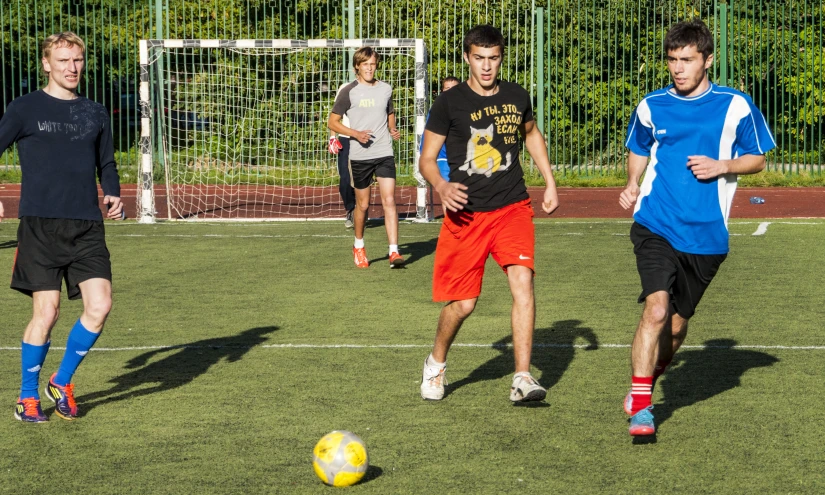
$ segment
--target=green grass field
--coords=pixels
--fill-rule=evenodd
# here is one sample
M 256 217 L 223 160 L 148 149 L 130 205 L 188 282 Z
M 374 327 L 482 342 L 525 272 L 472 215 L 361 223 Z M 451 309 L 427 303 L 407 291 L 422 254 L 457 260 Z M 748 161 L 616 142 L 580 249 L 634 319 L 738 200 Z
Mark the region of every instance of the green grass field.
M 629 346 L 641 309 L 636 300 L 640 288 L 625 221 L 559 221 L 537 220 L 537 322 L 533 372 L 549 390 L 548 402 L 537 407 L 515 407 L 507 400 L 513 365 L 508 345 L 510 298 L 503 273 L 490 261 L 478 309 L 465 325 L 449 358 L 448 395 L 439 403 L 422 401 L 418 392 L 422 361 L 429 351 L 440 306 L 429 299 L 437 224 L 401 226 L 401 245 L 410 262 L 405 270 L 389 270 L 383 226 L 375 224 L 365 234 L 372 267 L 357 271 L 351 261 L 351 233 L 337 222 L 246 224 L 106 224 L 115 277 L 114 309 L 101 339 L 74 377 L 82 417 L 72 423 L 58 419 L 45 399 L 51 422 L 34 426 L 14 421 L 12 411 L 20 380 L 19 344 L 30 313 L 30 300 L 12 290 L 0 290 L 0 412 L 0 493 L 331 493 L 311 471 L 311 450 L 318 438 L 335 428 L 354 431 L 367 443 L 371 466 L 364 481 L 346 493 L 406 494 L 551 493 L 821 493 L 825 490 L 825 426 L 823 259 L 825 255 L 825 220 L 759 221 L 732 220 L 731 253 L 692 319 L 687 343 L 653 394 L 659 432 L 655 442 L 633 444 L 621 404 L 629 385 Z M 58 366 L 68 330 L 81 311 L 81 303 L 65 301 L 41 381 Z M 16 221 L 0 223 L 0 265 L 10 272 L 14 254 Z

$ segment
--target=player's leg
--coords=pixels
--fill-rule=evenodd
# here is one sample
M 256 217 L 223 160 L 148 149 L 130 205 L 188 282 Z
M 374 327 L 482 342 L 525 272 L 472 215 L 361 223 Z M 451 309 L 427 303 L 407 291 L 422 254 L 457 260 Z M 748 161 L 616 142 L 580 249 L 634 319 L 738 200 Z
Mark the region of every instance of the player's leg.
M 515 373 L 510 393 L 510 400 L 516 402 L 541 401 L 546 397 L 546 391 L 530 373 L 530 366 L 535 322 L 534 265 L 535 238 L 533 220 L 533 210 L 528 199 L 491 213 L 498 218 L 494 223 L 497 227 L 493 234 L 491 242 L 491 253 L 495 260 L 506 272 L 513 301 L 511 312 L 511 323 L 515 363 Z
M 62 418 L 71 420 L 77 417 L 78 411 L 74 396 L 73 376 L 85 357 L 97 341 L 101 333 L 112 306 L 112 294 L 111 281 L 103 278 L 93 278 L 80 283 L 79 288 L 82 295 L 84 309 L 82 314 L 70 331 L 61 363 L 57 372 L 52 375 L 46 388 L 46 393 L 50 400 L 56 403 L 56 413 Z
M 650 410 L 654 379 L 654 372 L 659 352 L 660 342 L 671 317 L 672 300 L 671 291 L 677 276 L 679 263 L 676 252 L 664 238 L 655 234 L 641 224 L 635 223 L 631 226 L 630 238 L 634 245 L 637 267 L 642 286 L 639 302 L 644 302 L 642 314 L 631 347 L 631 392 L 625 397 L 624 406 L 625 412 L 631 415 L 630 435 L 651 435 L 655 433 L 655 428 Z
M 32 317 L 24 332 L 21 348 L 21 369 L 22 375 L 20 392 L 15 410 L 15 418 L 25 422 L 44 422 L 48 419 L 43 413 L 40 405 L 39 386 L 40 373 L 50 346 L 50 334 L 58 319 L 60 300 L 60 291 L 56 290 L 32 292 Z
M 391 268 L 397 268 L 403 266 L 404 260 L 399 251 L 398 246 L 398 216 L 395 199 L 396 179 L 396 169 L 393 156 L 389 156 L 381 160 L 376 168 L 375 172 L 379 187 L 381 198 L 389 247 L 388 254 Z
M 65 244 L 60 242 L 58 236 L 60 220 L 34 217 L 23 217 L 18 227 L 18 246 L 16 251 L 11 284 L 12 288 L 32 297 L 32 317 L 24 332 L 21 347 L 21 390 L 15 409 L 15 418 L 27 422 L 42 422 L 48 419 L 42 412 L 38 390 L 40 373 L 50 346 L 50 334 L 58 319 L 60 306 L 60 291 L 64 274 L 63 266 L 69 262 L 72 254 L 65 249 Z
M 365 228 L 370 202 L 370 188 L 374 166 L 370 161 L 358 161 L 350 160 L 356 205 L 354 213 L 354 236 L 353 253 L 355 265 L 360 268 L 366 268 L 370 265 L 365 251 L 364 237 Z
M 422 374 L 421 393 L 422 398 L 430 400 L 439 400 L 444 397 L 446 381 L 445 376 L 447 355 L 454 340 L 464 321 L 472 314 L 480 293 L 485 261 L 489 253 L 489 242 L 485 235 L 486 224 L 475 220 L 485 215 L 448 212 L 443 221 L 437 244 L 433 272 L 433 301 L 448 301 L 440 313 L 432 352 L 425 360 Z M 483 224 L 478 228 L 478 223 Z
M 447 383 L 445 375 L 447 355 L 454 340 L 464 321 L 473 313 L 477 300 L 477 296 L 470 299 L 451 301 L 444 306 L 440 312 L 436 334 L 432 352 L 425 360 L 422 373 L 421 394 L 422 398 L 429 400 L 442 400 Z
M 339 193 L 346 211 L 346 217 L 345 224 L 346 228 L 354 228 L 355 193 L 352 184 L 351 173 L 349 165 L 349 157 L 350 139 L 341 136 L 340 140 L 342 148 L 337 156 L 337 163 L 340 180 L 339 183 Z
M 46 396 L 56 403 L 56 413 L 64 419 L 71 420 L 77 417 L 78 412 L 74 397 L 73 375 L 99 337 L 112 306 L 112 276 L 109 252 L 106 246 L 103 222 L 85 221 L 77 224 L 74 234 L 75 259 L 67 268 L 66 276 L 67 296 L 73 300 L 82 298 L 84 308 L 83 312 L 70 331 L 61 363 L 57 372 L 52 375 L 46 388 Z

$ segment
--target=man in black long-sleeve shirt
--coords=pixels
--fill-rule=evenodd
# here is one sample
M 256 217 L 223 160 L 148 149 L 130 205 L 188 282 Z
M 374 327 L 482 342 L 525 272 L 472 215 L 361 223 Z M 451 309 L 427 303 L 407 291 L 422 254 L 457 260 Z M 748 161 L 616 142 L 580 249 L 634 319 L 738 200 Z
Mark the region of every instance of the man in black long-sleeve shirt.
M 22 174 L 22 186 L 19 213 L 18 244 L 10 287 L 33 297 L 33 316 L 25 330 L 22 345 L 22 383 L 14 414 L 16 419 L 27 422 L 43 422 L 48 420 L 40 407 L 39 375 L 50 344 L 50 335 L 58 317 L 62 284 L 65 278 L 69 299 L 83 298 L 84 310 L 69 334 L 63 359 L 57 372 L 52 375 L 45 389 L 46 396 L 56 404 L 55 414 L 70 421 L 78 415 L 71 378 L 82 360 L 99 336 L 112 305 L 111 267 L 98 200 L 96 174 L 104 193 L 103 203 L 108 206 L 106 218 L 121 219 L 122 208 L 118 173 L 115 161 L 108 113 L 103 106 L 77 94 L 77 87 L 84 67 L 85 47 L 84 41 L 72 32 L 51 35 L 42 44 L 42 63 L 49 82 L 43 89 L 18 98 L 10 104 L 0 123 L 0 155 L 13 143 L 17 142 Z M 0 203 L 0 219 L 4 211 Z

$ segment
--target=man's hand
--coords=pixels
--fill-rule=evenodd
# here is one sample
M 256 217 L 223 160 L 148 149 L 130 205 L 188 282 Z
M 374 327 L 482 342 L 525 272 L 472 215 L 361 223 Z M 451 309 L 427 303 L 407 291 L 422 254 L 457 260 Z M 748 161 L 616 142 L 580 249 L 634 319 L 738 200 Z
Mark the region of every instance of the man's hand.
M 399 140 L 401 136 L 400 132 L 396 129 L 398 128 L 391 128 L 390 127 L 389 132 L 391 136 L 394 140 Z
M 115 220 L 121 220 L 125 218 L 123 210 L 123 206 L 120 198 L 118 197 L 106 195 L 103 200 L 104 205 L 108 205 L 107 218 Z
M 691 170 L 695 177 L 700 180 L 711 179 L 728 172 L 728 169 L 725 161 L 714 160 L 706 156 L 695 155 L 688 157 L 687 165 Z
M 437 188 L 443 207 L 451 211 L 456 212 L 463 209 L 467 201 L 468 195 L 464 191 L 468 190 L 467 186 L 456 182 L 449 182 L 445 181 Z
M 365 130 L 363 131 L 355 131 L 353 136 L 356 140 L 362 144 L 366 144 L 371 140 L 372 136 L 372 130 Z
M 554 184 L 549 186 L 545 188 L 542 204 L 542 208 L 548 215 L 553 213 L 557 209 L 559 205 L 559 200 L 557 191 Z
M 330 136 L 328 143 L 328 149 L 331 154 L 337 155 L 342 148 L 343 148 L 341 143 L 336 136 Z
M 631 208 L 635 203 L 639 195 L 640 191 L 638 184 L 634 183 L 629 183 L 625 189 L 621 192 L 619 202 L 622 208 L 626 210 Z

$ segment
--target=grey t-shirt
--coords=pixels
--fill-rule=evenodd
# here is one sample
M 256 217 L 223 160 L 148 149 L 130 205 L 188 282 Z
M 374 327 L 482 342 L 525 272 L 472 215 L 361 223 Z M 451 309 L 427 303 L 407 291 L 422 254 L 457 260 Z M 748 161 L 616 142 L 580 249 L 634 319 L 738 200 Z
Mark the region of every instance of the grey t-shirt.
M 360 84 L 357 80 L 345 86 L 339 91 L 332 109 L 332 113 L 349 117 L 349 128 L 360 131 L 365 130 L 371 130 L 372 139 L 365 144 L 361 144 L 354 138 L 350 140 L 350 160 L 368 160 L 392 156 L 393 152 L 387 119 L 389 114 L 394 113 L 391 86 L 381 81 L 376 81 L 374 85 Z

